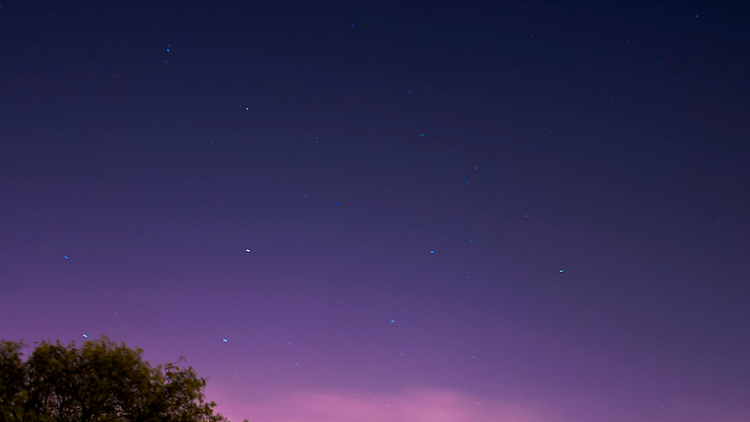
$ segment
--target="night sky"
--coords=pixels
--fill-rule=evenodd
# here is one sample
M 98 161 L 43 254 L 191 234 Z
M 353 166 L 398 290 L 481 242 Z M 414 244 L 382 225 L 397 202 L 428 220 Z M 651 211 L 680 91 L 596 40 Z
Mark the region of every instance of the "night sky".
M 207 396 L 232 421 L 273 422 L 743 422 L 750 420 L 750 37 L 750 6 L 739 2 L 521 1 L 494 2 L 259 2 L 8 1 L 0 6 L 0 339 L 83 341 L 104 336 L 142 349 L 152 365 L 183 357 L 207 382 Z

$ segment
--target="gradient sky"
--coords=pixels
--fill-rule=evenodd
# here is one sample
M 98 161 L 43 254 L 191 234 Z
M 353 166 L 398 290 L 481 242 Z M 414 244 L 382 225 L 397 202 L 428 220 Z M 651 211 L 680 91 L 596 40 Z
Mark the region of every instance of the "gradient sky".
M 83 341 L 103 335 L 142 349 L 153 364 L 184 358 L 208 381 L 207 394 L 232 421 L 273 422 L 735 422 L 750 421 L 750 222 L 750 8 L 740 2 L 520 1 L 495 2 L 258 2 L 8 1 L 0 7 L 0 339 Z

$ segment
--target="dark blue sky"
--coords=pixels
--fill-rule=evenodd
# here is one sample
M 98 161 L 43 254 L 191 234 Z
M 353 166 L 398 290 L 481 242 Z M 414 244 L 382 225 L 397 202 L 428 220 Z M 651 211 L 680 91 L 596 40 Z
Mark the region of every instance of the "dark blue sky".
M 259 422 L 479 421 L 741 422 L 750 418 L 750 287 L 744 262 L 750 254 L 749 46 L 748 7 L 734 2 L 463 2 L 438 4 L 423 2 L 167 2 L 157 5 L 115 1 L 62 3 L 10 1 L 0 9 L 0 339 L 84 341 L 102 335 L 143 348 L 154 364 L 182 357 L 208 380 L 208 395 L 228 417 Z

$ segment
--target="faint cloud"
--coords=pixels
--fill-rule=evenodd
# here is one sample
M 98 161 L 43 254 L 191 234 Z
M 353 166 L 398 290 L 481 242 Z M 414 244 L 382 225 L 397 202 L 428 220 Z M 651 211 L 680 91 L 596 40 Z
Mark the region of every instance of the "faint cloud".
M 392 395 L 312 392 L 294 394 L 262 403 L 250 405 L 238 406 L 250 421 L 258 422 L 453 422 L 555 422 L 556 419 L 532 410 L 528 407 L 517 404 L 498 402 L 488 402 L 448 390 L 420 389 Z

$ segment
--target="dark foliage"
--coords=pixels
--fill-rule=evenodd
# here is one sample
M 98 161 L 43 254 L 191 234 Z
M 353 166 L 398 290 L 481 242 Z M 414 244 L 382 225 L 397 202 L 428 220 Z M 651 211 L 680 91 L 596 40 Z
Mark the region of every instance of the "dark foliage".
M 204 401 L 205 379 L 197 377 L 192 367 L 182 368 L 170 363 L 153 367 L 142 359 L 142 350 L 129 348 L 104 338 L 87 342 L 77 349 L 73 343 L 67 346 L 57 343 L 41 342 L 26 360 L 22 359 L 23 342 L 0 341 L 0 422 L 197 422 L 226 422 L 226 418 L 212 412 L 216 403 Z

